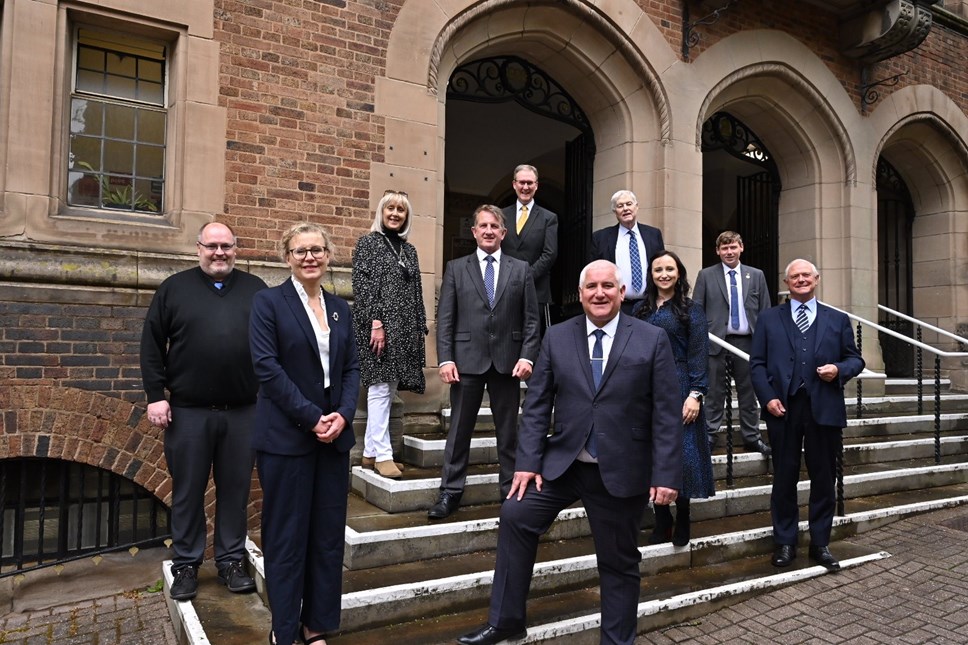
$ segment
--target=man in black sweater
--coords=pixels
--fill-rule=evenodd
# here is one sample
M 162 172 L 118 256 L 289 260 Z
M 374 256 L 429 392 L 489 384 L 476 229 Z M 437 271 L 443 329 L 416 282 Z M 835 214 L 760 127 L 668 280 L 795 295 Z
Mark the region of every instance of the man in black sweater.
M 201 228 L 197 243 L 199 266 L 171 276 L 161 283 L 151 302 L 144 325 L 141 344 L 141 366 L 149 423 L 164 430 L 165 455 L 172 480 L 171 526 L 174 552 L 170 596 L 176 600 L 189 600 L 197 594 L 197 570 L 203 560 L 206 541 L 205 493 L 211 469 L 216 484 L 215 555 L 219 582 L 235 593 L 255 590 L 255 583 L 242 566 L 247 528 L 247 507 L 253 464 L 250 436 L 258 385 L 251 361 L 248 336 L 249 314 L 254 293 L 267 287 L 264 281 L 245 272 L 234 270 L 237 239 L 228 225 L 212 221 Z

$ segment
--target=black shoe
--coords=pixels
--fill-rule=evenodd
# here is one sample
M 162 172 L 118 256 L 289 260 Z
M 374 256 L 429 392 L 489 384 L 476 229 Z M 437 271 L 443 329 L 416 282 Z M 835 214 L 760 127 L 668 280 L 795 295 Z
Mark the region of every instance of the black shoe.
M 506 640 L 515 640 L 522 639 L 526 636 L 527 630 L 522 628 L 502 629 L 494 627 L 489 624 L 486 624 L 479 629 L 464 635 L 456 640 L 462 645 L 493 645 Z
M 174 579 L 169 590 L 170 596 L 173 600 L 183 601 L 192 599 L 196 597 L 198 585 L 197 574 L 197 567 L 190 565 L 183 565 L 177 569 L 172 568 Z
M 776 545 L 771 561 L 772 565 L 776 567 L 786 567 L 790 565 L 796 557 L 796 545 Z
M 745 443 L 743 448 L 748 452 L 759 452 L 766 456 L 770 456 L 772 453 L 771 448 L 760 439 L 757 439 L 755 442 Z
M 830 571 L 836 571 L 841 568 L 840 564 L 831 553 L 827 546 L 817 546 L 811 545 L 809 548 L 809 558 L 818 564 Z
M 228 590 L 234 593 L 244 593 L 253 591 L 256 587 L 255 580 L 246 573 L 240 561 L 226 563 L 218 566 L 218 582 L 226 586 Z
M 443 519 L 447 517 L 457 510 L 461 498 L 462 492 L 454 493 L 441 490 L 437 503 L 428 510 L 428 517 L 431 519 Z

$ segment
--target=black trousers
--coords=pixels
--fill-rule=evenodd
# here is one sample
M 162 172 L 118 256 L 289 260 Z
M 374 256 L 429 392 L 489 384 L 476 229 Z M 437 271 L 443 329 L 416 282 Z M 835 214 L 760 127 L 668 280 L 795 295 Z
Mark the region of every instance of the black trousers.
M 188 407 L 171 407 L 172 420 L 164 434 L 164 451 L 172 482 L 171 524 L 173 540 L 173 566 L 177 568 L 186 565 L 198 566 L 203 562 L 206 540 L 205 493 L 211 472 L 216 488 L 215 531 L 215 558 L 217 563 L 243 560 L 245 553 L 245 539 L 247 532 L 247 507 L 253 467 L 253 452 L 251 446 L 251 428 L 255 404 L 226 410 Z
M 810 481 L 809 508 L 809 528 L 811 544 L 817 546 L 828 546 L 836 504 L 835 479 L 835 465 L 842 438 L 842 428 L 817 424 L 813 420 L 809 395 L 805 389 L 789 398 L 785 416 L 780 419 L 767 414 L 767 424 L 773 455 L 774 474 L 771 498 L 771 511 L 775 543 L 779 545 L 797 545 L 799 513 L 797 489 L 801 460 L 801 445 Z
M 648 500 L 648 494 L 626 498 L 615 497 L 606 490 L 597 465 L 576 462 L 556 480 L 544 480 L 541 492 L 531 483 L 521 501 L 514 498 L 504 501 L 501 507 L 497 553 L 488 622 L 501 629 L 524 628 L 526 624 L 526 605 L 539 538 L 546 532 L 560 511 L 578 500 L 583 502 L 591 528 L 597 557 L 601 597 L 601 643 L 631 645 L 635 639 L 641 575 L 639 568 L 641 557 L 638 547 L 641 518 Z
M 520 402 L 520 380 L 507 374 L 499 373 L 493 366 L 483 374 L 460 374 L 460 382 L 451 385 L 450 393 L 452 416 L 446 443 L 440 490 L 455 493 L 463 492 L 466 479 L 470 445 L 486 386 L 488 392 L 496 433 L 500 471 L 499 480 L 502 497 L 509 493 L 514 471 L 518 413 Z
M 295 456 L 257 452 L 258 473 L 263 491 L 262 536 L 267 591 L 272 611 L 272 629 L 278 643 L 296 643 L 300 622 L 313 631 L 331 632 L 338 630 L 340 622 L 342 573 L 349 480 L 349 452 L 339 453 L 332 445 L 320 443 L 311 453 Z

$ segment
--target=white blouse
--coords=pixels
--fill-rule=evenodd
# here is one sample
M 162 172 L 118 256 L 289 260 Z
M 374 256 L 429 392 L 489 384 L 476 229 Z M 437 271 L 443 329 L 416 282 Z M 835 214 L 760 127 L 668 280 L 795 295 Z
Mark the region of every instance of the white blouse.
M 307 314 L 315 335 L 321 364 L 324 369 L 324 388 L 330 387 L 329 353 L 330 335 L 329 329 L 324 331 L 321 327 L 314 312 L 309 303 L 309 296 L 301 283 L 293 276 L 291 280 Z M 326 316 L 326 308 L 324 296 L 320 287 L 319 299 L 323 311 L 324 319 Z

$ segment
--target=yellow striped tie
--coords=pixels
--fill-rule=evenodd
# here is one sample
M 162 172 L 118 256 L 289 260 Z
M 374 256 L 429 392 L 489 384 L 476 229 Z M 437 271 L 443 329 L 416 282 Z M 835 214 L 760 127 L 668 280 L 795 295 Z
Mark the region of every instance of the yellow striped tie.
M 525 204 L 521 208 L 521 214 L 517 221 L 516 230 L 519 235 L 524 227 L 527 221 L 528 217 L 528 208 Z

